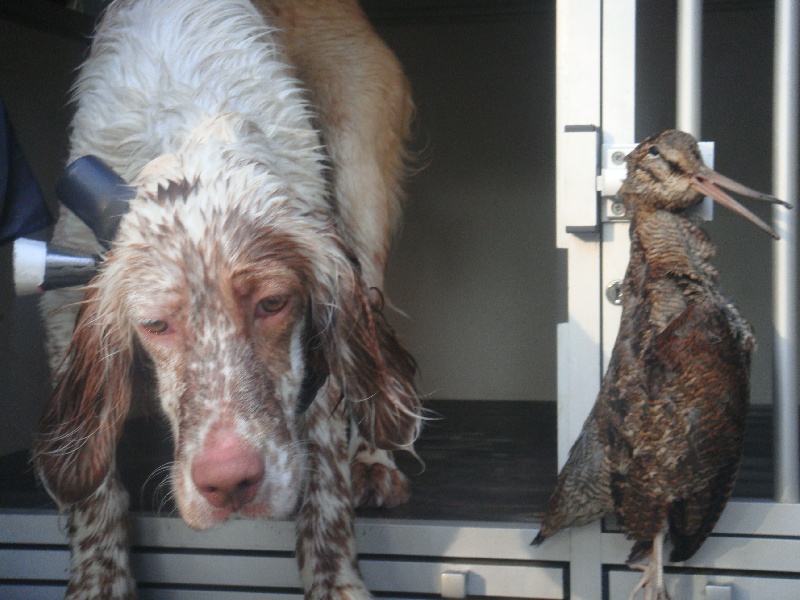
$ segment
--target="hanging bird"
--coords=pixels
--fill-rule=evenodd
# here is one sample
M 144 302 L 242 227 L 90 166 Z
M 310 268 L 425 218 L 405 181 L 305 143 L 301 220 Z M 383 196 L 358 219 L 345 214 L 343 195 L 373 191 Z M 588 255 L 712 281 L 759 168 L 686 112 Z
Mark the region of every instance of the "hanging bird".
M 635 542 L 628 561 L 630 565 L 651 554 L 645 573 L 630 598 L 643 588 L 647 598 L 667 598 L 663 580 L 662 546 L 667 532 L 673 546 L 669 561 L 678 562 L 690 558 L 710 535 L 731 493 L 740 461 L 749 395 L 750 357 L 755 345 L 751 328 L 717 286 L 718 273 L 710 262 L 715 249 L 705 231 L 686 212 L 706 195 L 753 222 L 777 239 L 777 235 L 762 221 L 717 186 L 751 197 L 791 207 L 785 202 L 742 186 L 704 166 L 695 138 L 683 132 L 672 130 L 645 139 L 627 158 L 628 173 L 619 193 L 630 218 L 630 258 L 623 284 L 621 325 L 600 393 L 560 474 L 546 510 L 536 545 L 563 528 L 581 525 L 614 513 L 623 532 Z

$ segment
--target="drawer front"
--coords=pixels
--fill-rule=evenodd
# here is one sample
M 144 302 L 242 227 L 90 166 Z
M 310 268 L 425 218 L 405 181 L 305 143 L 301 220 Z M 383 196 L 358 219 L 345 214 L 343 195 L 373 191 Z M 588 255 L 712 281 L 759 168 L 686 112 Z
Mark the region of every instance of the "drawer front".
M 797 600 L 800 596 L 800 579 L 789 576 L 766 576 L 759 574 L 728 574 L 721 572 L 714 574 L 699 574 L 667 572 L 665 576 L 668 592 L 673 599 L 742 600 Z M 608 593 L 605 600 L 626 600 L 639 580 L 640 573 L 616 569 L 607 571 Z
M 383 594 L 416 595 L 441 595 L 443 591 L 452 597 L 453 582 L 461 582 L 464 596 L 483 597 L 564 599 L 564 570 L 560 565 L 524 564 L 517 562 L 491 562 L 426 560 L 417 558 L 397 559 L 365 557 L 359 562 L 369 590 Z M 292 598 L 299 593 L 301 587 L 295 559 L 289 555 L 259 555 L 255 553 L 238 553 L 143 551 L 132 553 L 132 566 L 134 574 L 144 593 L 167 598 L 163 593 L 153 591 L 164 585 L 176 588 L 169 598 L 184 598 L 178 593 L 181 587 L 191 588 L 196 595 L 202 589 L 214 590 L 215 597 L 232 588 L 258 591 L 262 594 L 274 589 L 276 598 Z M 55 597 L 64 593 L 59 585 L 68 577 L 69 555 L 66 549 L 7 548 L 0 551 L 0 579 L 5 580 L 8 590 L 2 598 Z M 51 582 L 39 585 L 38 597 L 31 586 L 35 582 Z M 229 596 L 236 599 L 249 597 L 246 593 Z

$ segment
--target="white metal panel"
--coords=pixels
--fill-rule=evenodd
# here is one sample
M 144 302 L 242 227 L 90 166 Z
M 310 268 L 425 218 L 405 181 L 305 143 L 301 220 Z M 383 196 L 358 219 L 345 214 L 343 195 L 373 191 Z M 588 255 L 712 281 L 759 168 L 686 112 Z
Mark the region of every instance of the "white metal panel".
M 131 566 L 134 577 L 139 584 L 158 584 L 216 586 L 244 586 L 282 588 L 302 588 L 296 561 L 293 557 L 245 555 L 219 555 L 211 554 L 155 552 L 141 553 L 133 552 L 131 558 Z
M 172 589 L 156 588 L 139 590 L 139 600 L 303 600 L 305 596 L 301 593 L 294 594 L 288 593 L 258 592 L 240 591 L 202 591 L 194 589 Z M 408 600 L 408 596 L 399 597 L 390 596 L 381 596 L 381 600 Z
M 567 561 L 569 557 L 568 545 L 564 539 L 552 539 L 546 546 L 534 547 L 529 545 L 539 530 L 533 522 L 516 524 L 484 522 L 403 520 L 389 519 L 357 518 L 355 528 L 356 542 L 359 553 L 367 555 L 434 556 L 446 558 L 477 559 Z M 210 550 L 242 550 L 287 553 L 294 552 L 295 527 L 293 521 L 233 521 L 210 531 L 193 530 L 177 517 L 161 517 L 133 513 L 131 523 L 133 546 L 139 548 L 161 548 Z M 67 545 L 67 537 L 58 524 L 63 522 L 55 512 L 10 511 L 0 513 L 0 545 Z
M 599 139 L 595 138 L 594 155 L 587 151 L 575 152 L 575 126 L 602 125 L 601 105 L 606 98 L 600 76 L 605 76 L 606 61 L 620 56 L 622 70 L 631 58 L 632 47 L 626 55 L 627 35 L 615 40 L 607 36 L 607 32 L 619 26 L 620 11 L 624 12 L 633 2 L 607 3 L 573 0 L 557 2 L 556 51 L 557 83 L 556 96 L 557 246 L 567 249 L 567 323 L 559 324 L 558 339 L 558 411 L 559 469 L 563 466 L 573 441 L 577 438 L 599 391 L 601 376 L 601 338 L 603 329 L 601 299 L 601 232 L 597 188 Z M 596 597 L 601 574 L 599 525 L 595 523 L 555 537 L 571 537 L 570 592 L 572 598 L 589 600 Z M 632 100 L 623 95 L 608 94 L 608 113 L 620 117 L 633 106 Z M 576 219 L 574 212 L 576 206 L 585 207 L 584 222 L 594 221 L 594 230 L 570 227 Z M 568 185 L 573 178 L 580 181 L 594 177 L 594 188 L 590 190 Z M 621 85 L 626 87 L 628 80 L 620 69 Z M 609 51 L 604 58 L 601 49 Z
M 218 590 L 204 591 L 192 588 L 188 589 L 160 588 L 139 589 L 138 594 L 139 600 L 303 600 L 305 596 L 301 593 L 288 593 L 240 591 L 222 591 Z
M 65 532 L 66 519 L 59 517 L 55 511 L 13 510 L 0 511 L 0 544 L 49 544 L 53 545 L 66 544 L 67 540 Z
M 467 593 L 471 596 L 531 597 L 556 599 L 564 597 L 564 571 L 559 564 L 554 565 L 489 562 L 494 556 L 488 554 L 481 562 L 459 561 L 415 560 L 402 555 L 395 558 L 389 555 L 363 557 L 359 563 L 367 585 L 374 592 L 409 594 L 441 594 L 441 575 L 448 571 L 461 570 L 467 573 Z M 300 589 L 301 584 L 294 556 L 259 553 L 240 541 L 238 553 L 223 549 L 183 549 L 179 551 L 133 549 L 131 560 L 132 570 L 137 582 L 147 588 L 156 588 L 160 585 L 187 586 Z M 20 547 L 0 549 L 0 579 L 11 581 L 67 581 L 69 566 L 69 552 L 66 547 L 62 549 Z M 414 555 L 422 554 L 419 548 L 414 548 Z M 15 587 L 28 593 L 31 588 Z M 180 540 L 173 540 L 173 547 L 180 544 Z M 528 547 L 531 538 L 527 536 L 525 542 Z M 47 586 L 52 593 L 53 586 Z
M 665 578 L 668 591 L 673 599 L 700 599 L 707 598 L 707 586 L 722 587 L 730 587 L 732 600 L 797 600 L 800 593 L 800 581 L 791 578 L 748 576 L 737 574 L 699 574 L 695 575 L 666 573 Z M 623 600 L 628 598 L 641 573 L 616 570 L 609 573 L 609 600 Z
M 636 48 L 636 0 L 617 0 L 603 4 L 602 62 L 602 143 L 604 148 L 614 145 L 635 143 L 635 70 Z M 612 283 L 623 279 L 629 257 L 628 222 L 604 222 L 602 226 L 601 265 L 601 296 L 602 332 L 601 336 L 602 370 L 606 371 L 619 327 L 622 307 L 609 301 L 605 292 Z
M 563 465 L 572 442 L 577 436 L 599 389 L 600 367 L 597 353 L 600 331 L 599 305 L 592 299 L 598 299 L 599 281 L 599 232 L 567 233 L 567 227 L 575 227 L 597 218 L 596 192 L 593 187 L 579 189 L 586 196 L 578 199 L 571 196 L 576 191 L 567 182 L 575 177 L 588 181 L 597 175 L 597 145 L 596 134 L 594 153 L 586 151 L 571 154 L 578 142 L 588 143 L 591 132 L 566 131 L 568 127 L 581 126 L 600 127 L 600 66 L 601 2 L 597 0 L 565 0 L 557 4 L 556 33 L 556 189 L 557 199 L 556 240 L 558 247 L 567 249 L 568 271 L 567 293 L 568 323 L 560 325 L 558 356 L 559 382 L 568 386 L 558 390 L 559 465 Z M 574 215 L 575 206 L 585 207 L 586 215 Z
M 462 562 L 456 563 L 407 560 L 392 560 L 388 557 L 382 559 L 362 558 L 359 563 L 367 587 L 374 592 L 386 592 L 420 594 L 441 594 L 441 576 L 445 571 L 459 569 L 467 571 L 467 592 L 472 596 L 527 597 L 533 592 L 540 598 L 563 598 L 563 572 L 561 568 Z M 226 555 L 158 552 L 132 555 L 132 566 L 134 575 L 140 584 L 154 584 L 291 588 L 301 587 L 296 561 L 293 557 L 245 555 Z
M 358 519 L 356 526 L 357 543 L 361 557 L 360 564 L 368 587 L 376 591 L 403 594 L 440 594 L 441 574 L 449 570 L 467 570 L 467 589 L 470 595 L 488 595 L 514 597 L 562 598 L 564 594 L 564 564 L 569 556 L 565 535 L 549 543 L 545 549 L 530 546 L 537 530 L 534 525 L 480 524 L 370 519 Z M 275 588 L 300 588 L 300 581 L 294 556 L 294 524 L 289 521 L 234 521 L 211 532 L 200 532 L 190 529 L 179 518 L 134 515 L 132 519 L 132 567 L 136 580 L 152 591 L 160 586 L 229 586 Z M 69 554 L 58 514 L 21 511 L 0 516 L 0 579 L 12 581 L 67 581 Z M 17 591 L 31 588 L 14 586 Z
M 600 125 L 600 57 L 599 52 L 601 37 L 600 27 L 601 19 L 601 2 L 597 0 L 561 0 L 556 7 L 556 122 L 557 132 L 563 132 L 566 125 L 583 124 Z
M 599 146 L 593 160 L 568 152 L 573 144 L 561 126 L 576 122 L 574 114 L 591 115 L 594 120 L 586 122 L 602 125 L 602 144 L 630 143 L 633 139 L 635 42 L 635 0 L 590 4 L 575 2 L 558 2 L 557 7 L 557 183 L 558 205 L 576 202 L 567 195 L 573 191 L 568 185 L 560 185 L 562 177 L 595 177 L 595 191 L 585 193 L 585 202 L 592 201 L 595 212 L 599 213 L 597 186 Z M 564 237 L 564 226 L 570 225 L 562 220 L 557 223 L 559 245 L 568 249 L 568 323 L 559 325 L 559 344 L 568 344 L 566 348 L 559 347 L 559 468 L 564 463 L 570 446 L 579 433 L 597 395 L 602 375 L 602 348 L 613 344 L 619 325 L 619 306 L 603 305 L 603 291 L 609 277 L 621 279 L 627 262 L 628 246 L 625 224 L 602 223 L 594 235 Z M 571 545 L 570 590 L 573 598 L 596 599 L 601 571 L 599 559 L 601 542 L 599 522 L 570 531 Z M 602 75 L 602 81 L 590 79 L 592 87 L 576 79 L 575 64 L 585 68 L 588 64 L 601 69 L 592 76 Z M 571 104 L 577 97 L 585 105 L 579 110 Z M 601 64 L 591 63 L 587 55 L 603 60 Z M 580 29 L 581 37 L 568 35 Z M 561 22 L 568 19 L 580 24 Z
M 534 524 L 500 524 L 465 522 L 408 521 L 376 519 L 356 519 L 356 542 L 360 554 L 382 554 L 439 556 L 447 558 L 492 558 L 500 560 L 538 560 L 565 561 L 569 559 L 569 549 L 565 540 L 549 540 L 547 544 L 536 548 L 530 545 L 539 530 Z
M 558 367 L 559 371 L 558 408 L 558 464 L 559 470 L 566 461 L 571 445 L 577 437 L 600 389 L 601 368 L 598 350 L 600 346 L 600 271 L 599 236 L 575 236 L 568 244 L 568 309 L 569 321 L 558 325 Z
M 603 3 L 601 52 L 602 56 L 602 145 L 631 143 L 634 139 L 635 133 L 634 126 L 635 114 L 636 0 L 617 0 Z
M 406 561 L 402 562 L 367 560 L 361 559 L 360 565 L 367 587 L 374 592 L 402 592 L 414 594 L 441 594 L 441 576 L 444 571 L 462 570 L 467 571 L 466 591 L 468 596 L 495 596 L 499 597 L 557 599 L 564 598 L 563 580 L 564 574 L 562 569 L 549 567 L 535 567 L 524 565 L 503 565 L 460 563 L 437 563 Z
M 26 584 L 0 584 L 0 598 L 7 600 L 63 600 L 66 588 L 66 585 L 48 585 L 38 584 L 34 585 Z
M 133 546 L 172 548 L 186 548 L 224 550 L 234 550 L 244 548 L 251 550 L 275 552 L 294 552 L 296 531 L 294 521 L 288 520 L 273 521 L 265 520 L 256 521 L 242 520 L 233 520 L 210 531 L 201 531 L 190 528 L 178 517 L 160 517 L 152 515 L 137 514 L 133 517 L 131 525 L 131 542 Z
M 148 588 L 139 590 L 138 594 L 139 600 L 303 600 L 303 594 L 242 591 L 222 591 L 218 590 L 208 591 L 198 590 L 194 588 L 185 589 L 165 588 Z M 48 585 L 28 585 L 0 584 L 0 597 L 4 600 L 63 600 L 67 585 L 56 586 Z M 401 597 L 382 596 L 382 600 L 407 600 L 408 596 Z
M 67 580 L 69 573 L 69 552 L 66 548 L 53 550 L 49 549 L 40 550 L 24 548 L 1 548 L 0 553 L 0 580 L 14 580 L 18 579 L 41 580 Z
M 564 232 L 569 233 L 596 233 L 599 221 L 596 188 L 596 177 L 598 145 L 598 132 L 595 125 L 578 124 L 574 125 L 567 124 L 560 138 L 559 151 L 569 162 L 569 167 L 560 170 L 557 183 L 558 195 L 562 201 L 558 210 L 560 222 L 564 224 Z
M 766 501 L 743 501 L 733 500 L 728 503 L 714 530 L 718 534 L 784 537 L 790 536 L 800 538 L 800 511 L 798 506 L 789 504 L 778 504 Z
M 713 568 L 746 571 L 768 571 L 800 574 L 800 538 L 761 538 L 731 537 L 712 535 L 694 556 L 680 565 L 695 568 Z M 623 533 L 604 533 L 602 545 L 602 560 L 604 564 L 624 565 L 633 544 L 631 540 L 626 539 Z M 798 597 L 800 597 L 800 581 L 798 581 Z
M 629 229 L 629 222 L 603 222 L 602 262 L 601 260 L 602 275 L 601 280 L 602 292 L 600 301 L 602 305 L 602 341 L 601 348 L 603 373 L 607 369 L 619 329 L 622 309 L 621 305 L 612 303 L 605 291 L 617 285 L 623 280 L 630 254 Z
M 303 594 L 280 593 L 243 591 L 222 591 L 218 590 L 208 591 L 199 590 L 195 588 L 182 589 L 170 588 L 148 588 L 138 590 L 138 600 L 303 600 Z M 0 597 L 4 600 L 63 600 L 67 585 L 21 584 L 0 584 Z M 383 600 L 391 600 L 389 597 Z

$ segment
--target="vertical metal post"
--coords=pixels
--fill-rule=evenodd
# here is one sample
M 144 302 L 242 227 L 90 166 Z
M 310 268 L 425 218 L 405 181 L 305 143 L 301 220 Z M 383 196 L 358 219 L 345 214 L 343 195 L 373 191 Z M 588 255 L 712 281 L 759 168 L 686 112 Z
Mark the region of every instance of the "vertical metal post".
M 556 244 L 567 251 L 568 269 L 568 322 L 558 324 L 558 366 L 559 376 L 558 401 L 559 467 L 565 463 L 571 445 L 577 437 L 599 391 L 601 377 L 599 356 L 600 336 L 600 271 L 596 181 L 597 173 L 597 131 L 600 125 L 601 83 L 601 0 L 564 0 L 557 4 L 556 47 Z
M 629 144 L 635 141 L 636 21 L 636 0 L 616 0 L 602 3 L 602 144 L 604 148 L 613 145 Z M 601 251 L 601 345 L 603 364 L 602 372 L 606 372 L 619 329 L 622 310 L 621 305 L 614 305 L 605 297 L 605 292 L 612 281 L 621 281 L 624 277 L 629 258 L 630 242 L 628 221 L 605 221 L 600 224 L 602 228 Z M 607 155 L 603 149 L 604 161 Z
M 600 230 L 597 205 L 598 141 L 601 119 L 601 50 L 602 0 L 559 0 L 556 5 L 556 244 L 567 253 L 567 322 L 558 324 L 558 411 L 559 467 L 565 463 L 571 445 L 578 436 L 599 390 L 601 378 L 600 359 L 601 314 L 600 305 Z M 575 600 L 591 600 L 598 597 L 599 583 L 602 577 L 602 539 L 598 522 L 570 531 L 570 597 Z
M 679 0 L 677 10 L 677 56 L 676 127 L 700 139 L 701 119 L 701 92 L 702 0 Z
M 800 453 L 798 449 L 797 330 L 797 260 L 797 207 L 792 211 L 777 206 L 773 212 L 775 230 L 782 238 L 773 244 L 774 394 L 775 420 L 775 495 L 777 502 L 796 503 L 800 500 Z M 794 0 L 776 0 L 775 11 L 774 83 L 773 98 L 773 194 L 798 206 L 798 52 L 798 2 Z
M 677 13 L 676 84 L 676 128 L 691 134 L 699 141 L 701 137 L 702 103 L 702 36 L 703 4 L 702 0 L 678 0 Z M 693 210 L 697 216 L 707 221 L 713 219 L 714 202 L 708 197 L 700 205 Z

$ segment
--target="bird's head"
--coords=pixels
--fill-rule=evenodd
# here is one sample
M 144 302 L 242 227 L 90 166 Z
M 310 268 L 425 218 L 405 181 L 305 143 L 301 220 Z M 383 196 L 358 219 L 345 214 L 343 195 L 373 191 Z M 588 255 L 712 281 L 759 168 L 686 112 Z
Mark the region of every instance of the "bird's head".
M 755 191 L 732 180 L 708 168 L 703 162 L 697 142 L 690 134 L 676 130 L 669 130 L 649 137 L 639 144 L 627 157 L 628 172 L 620 192 L 629 211 L 643 209 L 681 212 L 698 203 L 706 195 L 738 214 L 746 218 L 777 239 L 776 235 L 768 225 L 722 190 L 719 186 L 745 196 L 780 204 L 791 209 L 791 205 L 770 195 Z

